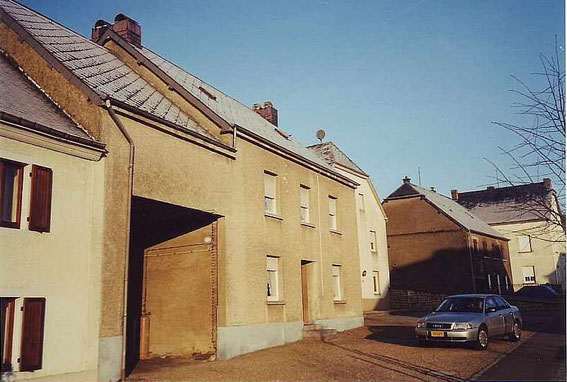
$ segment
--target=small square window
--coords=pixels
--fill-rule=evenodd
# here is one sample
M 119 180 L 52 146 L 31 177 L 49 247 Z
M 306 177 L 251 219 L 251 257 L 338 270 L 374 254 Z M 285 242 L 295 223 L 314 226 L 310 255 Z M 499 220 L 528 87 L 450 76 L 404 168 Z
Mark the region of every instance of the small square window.
M 264 183 L 265 191 L 264 195 L 265 207 L 265 211 L 272 214 L 276 214 L 276 175 L 269 173 L 264 173 Z
M 378 294 L 377 295 L 381 294 L 380 288 L 379 271 L 373 271 L 373 288 L 374 294 Z
M 522 267 L 522 272 L 524 280 L 524 284 L 532 284 L 536 283 L 536 279 L 535 270 L 534 266 L 524 266 L 526 267 Z
M 336 203 L 337 199 L 333 196 L 329 196 L 329 221 L 330 229 L 333 230 L 337 230 L 337 218 Z
M 342 300 L 342 292 L 341 271 L 341 265 L 332 265 L 333 286 L 334 294 L 334 301 L 338 301 Z
M 371 230 L 370 233 L 370 248 L 371 252 L 377 252 L 377 237 L 376 232 Z
M 271 256 L 267 256 L 267 301 L 279 301 L 280 297 L 279 288 L 279 258 Z
M 526 235 L 521 235 L 523 236 L 518 236 L 519 246 L 519 252 L 532 252 L 531 237 Z

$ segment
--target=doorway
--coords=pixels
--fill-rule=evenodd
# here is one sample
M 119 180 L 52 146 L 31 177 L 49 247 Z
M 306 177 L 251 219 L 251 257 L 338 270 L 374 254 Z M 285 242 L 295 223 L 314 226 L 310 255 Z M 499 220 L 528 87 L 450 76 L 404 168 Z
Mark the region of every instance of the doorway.
M 310 306 L 310 300 L 309 296 L 311 272 L 313 261 L 301 260 L 301 285 L 302 307 L 302 313 L 303 323 L 307 324 L 311 322 Z

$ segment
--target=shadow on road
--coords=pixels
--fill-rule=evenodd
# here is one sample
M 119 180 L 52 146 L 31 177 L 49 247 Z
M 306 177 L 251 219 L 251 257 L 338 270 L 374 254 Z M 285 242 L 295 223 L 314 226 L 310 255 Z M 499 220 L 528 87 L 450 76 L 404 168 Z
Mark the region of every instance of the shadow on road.
M 372 333 L 365 337 L 365 339 L 372 340 L 379 342 L 399 345 L 411 347 L 420 347 L 416 339 L 413 326 L 380 325 L 381 326 L 369 326 L 368 328 Z M 456 343 L 436 342 L 426 345 L 433 347 L 453 347 L 470 349 L 470 345 L 463 343 Z

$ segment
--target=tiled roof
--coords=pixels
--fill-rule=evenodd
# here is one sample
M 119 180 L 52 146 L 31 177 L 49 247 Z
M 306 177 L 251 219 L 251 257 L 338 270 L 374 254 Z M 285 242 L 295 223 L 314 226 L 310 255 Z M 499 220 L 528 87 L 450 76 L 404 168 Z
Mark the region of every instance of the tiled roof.
M 308 146 L 307 148 L 315 153 L 324 160 L 331 165 L 338 164 L 342 166 L 358 173 L 364 176 L 368 176 L 363 170 L 342 151 L 332 142 L 327 142 Z
M 21 71 L 7 59 L 4 55 L 0 55 L 0 113 L 3 113 L 3 119 L 15 121 L 20 119 L 25 120 L 27 126 L 47 132 L 83 143 L 101 147 L 104 145 L 98 143 L 73 121 L 57 106 Z
M 441 211 L 455 221 L 465 229 L 478 233 L 507 240 L 502 235 L 483 220 L 458 203 L 447 197 L 434 191 L 428 190 L 410 183 L 405 183 L 401 186 L 385 199 L 385 202 L 399 198 L 415 196 L 422 196 Z
M 544 182 L 497 188 L 490 188 L 483 190 L 459 193 L 457 202 L 470 210 L 475 214 L 490 224 L 496 224 L 517 222 L 539 220 L 545 220 L 550 214 L 545 205 L 549 205 L 553 191 L 544 184 Z
M 161 94 L 151 85 L 125 64 L 107 49 L 72 31 L 44 16 L 16 2 L 9 0 L 0 0 L 0 8 L 28 33 L 58 61 L 98 95 L 103 99 L 109 97 L 130 106 L 182 127 L 210 136 L 205 130 L 200 127 L 176 106 Z
M 336 172 L 323 160 L 287 134 L 283 134 L 277 131 L 275 126 L 268 122 L 249 107 L 236 100 L 150 50 L 144 47 L 140 48 L 135 47 L 139 52 L 191 94 L 202 102 L 215 113 L 230 124 L 235 124 L 277 145 L 317 164 L 334 173 Z

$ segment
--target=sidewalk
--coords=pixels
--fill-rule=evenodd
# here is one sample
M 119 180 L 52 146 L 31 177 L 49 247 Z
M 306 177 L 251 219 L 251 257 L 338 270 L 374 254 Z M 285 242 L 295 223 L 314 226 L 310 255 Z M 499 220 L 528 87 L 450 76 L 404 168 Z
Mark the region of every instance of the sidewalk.
M 557 316 L 548 324 L 543 327 L 535 334 L 520 346 L 479 376 L 476 380 L 503 380 L 526 381 L 559 380 L 565 381 L 566 376 L 565 373 L 565 314 L 557 314 Z

